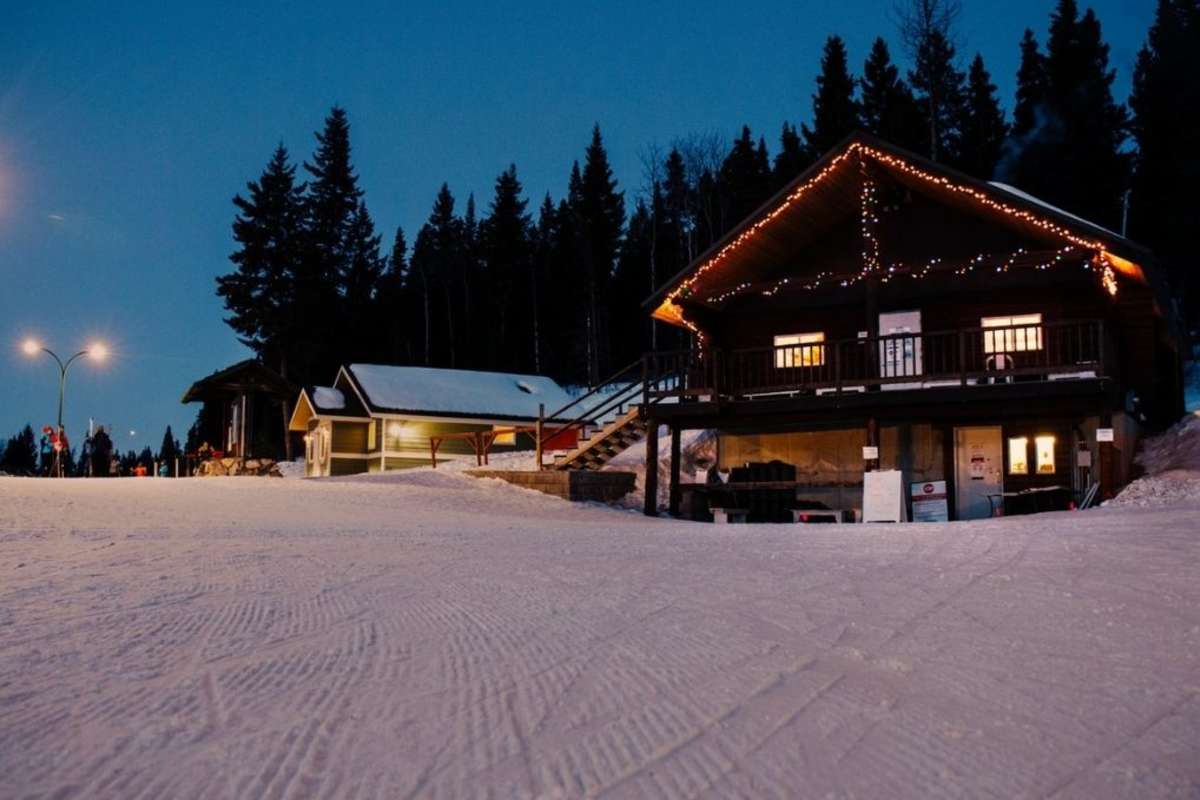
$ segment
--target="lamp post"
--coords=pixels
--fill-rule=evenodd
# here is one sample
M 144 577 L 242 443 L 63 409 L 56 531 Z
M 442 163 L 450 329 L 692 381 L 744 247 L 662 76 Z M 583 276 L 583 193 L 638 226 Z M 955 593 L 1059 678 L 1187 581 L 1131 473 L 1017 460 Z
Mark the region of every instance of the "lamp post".
M 56 433 L 61 436 L 63 432 L 63 415 L 65 395 L 66 378 L 69 367 L 80 357 L 87 356 L 97 361 L 102 361 L 108 356 L 108 348 L 102 343 L 96 342 L 69 357 L 65 361 L 52 350 L 42 345 L 38 340 L 30 338 L 25 341 L 22 348 L 25 354 L 32 357 L 43 351 L 54 360 L 60 371 Z M 55 457 L 56 473 L 61 465 L 60 455 L 57 451 Z

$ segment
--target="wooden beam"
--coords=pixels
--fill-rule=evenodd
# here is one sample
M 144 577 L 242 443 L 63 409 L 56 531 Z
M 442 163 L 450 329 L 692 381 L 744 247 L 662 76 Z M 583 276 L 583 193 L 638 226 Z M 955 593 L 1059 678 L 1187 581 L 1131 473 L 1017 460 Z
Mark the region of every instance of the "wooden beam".
M 670 426 L 671 438 L 669 500 L 669 512 L 671 516 L 676 517 L 680 516 L 681 498 L 680 480 L 681 470 L 681 430 L 678 424 Z
M 657 425 L 652 423 L 648 428 L 646 442 L 646 456 L 644 488 L 644 515 L 649 516 L 658 516 L 657 500 L 658 478 L 658 448 Z

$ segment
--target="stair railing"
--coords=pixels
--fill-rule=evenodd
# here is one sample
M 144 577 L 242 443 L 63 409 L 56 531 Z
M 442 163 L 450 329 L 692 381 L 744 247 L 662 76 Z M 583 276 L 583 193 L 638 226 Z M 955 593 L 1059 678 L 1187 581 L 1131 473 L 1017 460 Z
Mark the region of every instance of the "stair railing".
M 536 456 L 538 469 L 544 469 L 542 458 L 546 444 L 555 438 L 573 431 L 579 431 L 579 440 L 586 438 L 587 428 L 610 413 L 632 403 L 636 399 L 642 399 L 646 378 L 646 362 L 644 358 L 639 359 L 548 416 L 543 414 L 540 408 L 536 434 Z M 605 390 L 615 385 L 620 387 L 606 395 Z M 593 406 L 586 401 L 601 396 Z

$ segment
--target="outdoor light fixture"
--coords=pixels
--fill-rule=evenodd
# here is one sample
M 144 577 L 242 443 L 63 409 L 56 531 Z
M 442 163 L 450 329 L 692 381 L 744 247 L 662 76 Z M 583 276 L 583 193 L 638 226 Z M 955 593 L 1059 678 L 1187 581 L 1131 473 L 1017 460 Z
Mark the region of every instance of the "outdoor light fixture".
M 59 355 L 31 336 L 22 343 L 22 349 L 25 354 L 31 357 L 36 356 L 39 352 L 43 352 L 53 359 L 59 369 L 59 376 L 58 411 L 57 415 L 56 434 L 64 433 L 63 422 L 63 412 L 67 372 L 71 365 L 79 358 L 87 355 L 98 361 L 102 361 L 106 359 L 109 353 L 107 346 L 99 342 L 93 342 L 87 348 L 75 353 L 64 361 Z M 58 451 L 56 451 L 56 460 L 55 473 L 61 473 L 61 465 Z

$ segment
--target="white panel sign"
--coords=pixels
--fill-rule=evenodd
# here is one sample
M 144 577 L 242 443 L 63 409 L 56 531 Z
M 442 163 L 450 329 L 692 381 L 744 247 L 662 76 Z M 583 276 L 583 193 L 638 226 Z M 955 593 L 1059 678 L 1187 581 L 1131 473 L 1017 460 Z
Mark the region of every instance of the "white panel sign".
M 912 522 L 948 522 L 948 507 L 946 481 L 912 482 L 910 490 L 912 506 Z
M 902 473 L 896 469 L 886 471 L 874 471 L 864 473 L 863 522 L 903 522 L 905 517 L 905 507 L 902 489 Z
M 1097 428 L 1096 437 L 1097 442 L 1114 442 L 1114 430 L 1111 428 Z
M 879 448 L 876 446 L 864 446 L 862 450 L 864 460 L 877 460 L 879 457 Z

